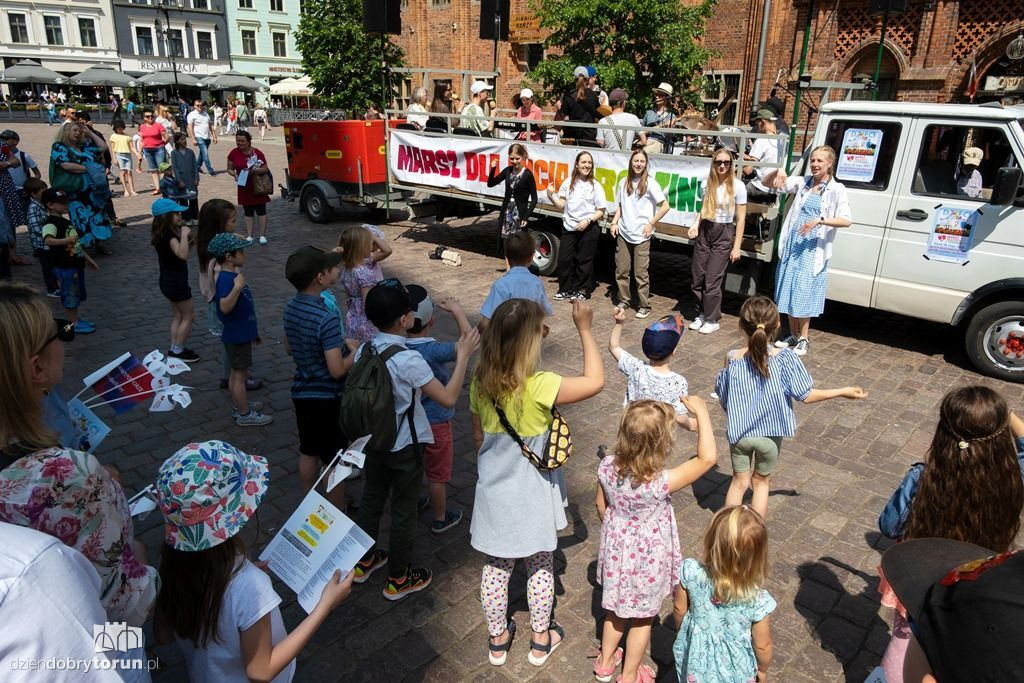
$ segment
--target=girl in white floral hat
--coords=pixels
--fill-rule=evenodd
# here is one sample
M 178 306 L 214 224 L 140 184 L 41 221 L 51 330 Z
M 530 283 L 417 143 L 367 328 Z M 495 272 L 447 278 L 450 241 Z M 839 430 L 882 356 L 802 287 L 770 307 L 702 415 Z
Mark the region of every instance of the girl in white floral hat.
M 238 533 L 255 512 L 268 487 L 268 467 L 264 458 L 246 454 L 221 440 L 187 445 L 162 464 L 157 481 L 158 502 L 165 519 L 165 544 L 159 568 L 163 584 L 158 596 L 154 628 L 159 643 L 177 639 L 193 680 L 221 681 L 272 680 L 276 683 L 291 682 L 295 671 L 294 660 L 324 620 L 350 593 L 353 573 L 341 581 L 340 571 L 328 582 L 316 607 L 291 634 L 286 633 L 279 607 L 281 600 L 273 589 L 270 577 L 248 559 Z

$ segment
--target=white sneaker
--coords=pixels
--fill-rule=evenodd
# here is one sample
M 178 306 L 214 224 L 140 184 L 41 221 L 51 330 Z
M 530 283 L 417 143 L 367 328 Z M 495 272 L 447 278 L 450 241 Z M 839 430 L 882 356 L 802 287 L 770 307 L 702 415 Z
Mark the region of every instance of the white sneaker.
M 706 322 L 697 330 L 701 334 L 710 334 L 716 332 L 721 328 L 719 323 Z
M 803 356 L 807 353 L 809 346 L 809 342 L 807 338 L 801 337 L 797 342 L 793 350 L 794 353 L 798 356 Z
M 259 244 L 262 245 L 266 245 L 268 242 L 266 236 L 261 236 L 259 239 Z
M 238 426 L 262 426 L 272 422 L 273 418 L 256 410 L 251 410 L 246 415 L 235 415 L 235 421 Z
M 704 320 L 702 316 L 698 316 L 688 325 L 688 329 L 693 330 L 697 330 L 699 331 L 704 324 Z
M 797 343 L 797 339 L 794 335 L 790 335 L 782 339 L 776 341 L 774 345 L 777 348 L 785 348 L 793 346 Z

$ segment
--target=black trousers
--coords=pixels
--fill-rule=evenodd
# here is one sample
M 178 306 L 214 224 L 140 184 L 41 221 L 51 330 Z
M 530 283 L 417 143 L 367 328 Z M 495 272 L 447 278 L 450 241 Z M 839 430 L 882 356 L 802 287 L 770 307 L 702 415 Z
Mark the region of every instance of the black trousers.
M 721 317 L 722 287 L 735 235 L 736 227 L 734 223 L 721 223 L 701 219 L 693 253 L 691 285 L 699 313 L 707 322 L 718 323 Z
M 390 493 L 391 522 L 388 547 L 389 563 L 388 569 L 390 578 L 399 578 L 404 575 L 411 562 L 416 529 L 419 493 L 422 487 L 423 465 L 419 447 L 411 445 L 396 452 L 384 453 L 368 452 L 364 466 L 364 489 L 356 520 L 357 525 L 372 538 L 378 540 L 380 522 Z
M 594 258 L 597 250 L 600 231 L 598 227 L 591 225 L 584 231 L 563 231 L 560 240 L 560 249 L 558 263 L 558 275 L 559 291 L 566 292 L 589 292 L 592 287 Z

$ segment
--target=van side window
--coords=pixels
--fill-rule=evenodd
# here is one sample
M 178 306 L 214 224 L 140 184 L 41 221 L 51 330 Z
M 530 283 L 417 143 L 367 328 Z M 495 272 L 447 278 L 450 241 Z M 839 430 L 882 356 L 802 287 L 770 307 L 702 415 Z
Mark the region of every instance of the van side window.
M 934 124 L 926 126 L 921 143 L 921 149 L 912 184 L 912 194 L 972 200 L 983 202 L 989 200 L 999 167 L 1020 166 L 1002 128 L 974 126 Z
M 847 187 L 881 191 L 887 189 L 899 147 L 902 125 L 896 122 L 835 119 L 830 121 L 824 142 L 837 153 L 837 162 L 832 174 Z

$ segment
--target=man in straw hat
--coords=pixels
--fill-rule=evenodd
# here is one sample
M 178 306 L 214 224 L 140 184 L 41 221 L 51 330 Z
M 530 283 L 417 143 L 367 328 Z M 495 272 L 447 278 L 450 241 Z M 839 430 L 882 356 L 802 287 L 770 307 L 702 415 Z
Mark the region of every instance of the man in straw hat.
M 654 107 L 646 112 L 642 122 L 645 127 L 670 128 L 675 124 L 675 113 L 672 107 L 672 99 L 674 92 L 672 85 L 663 82 L 654 89 Z M 647 134 L 648 141 L 644 148 L 649 153 L 671 153 L 670 139 L 663 133 L 653 131 Z

